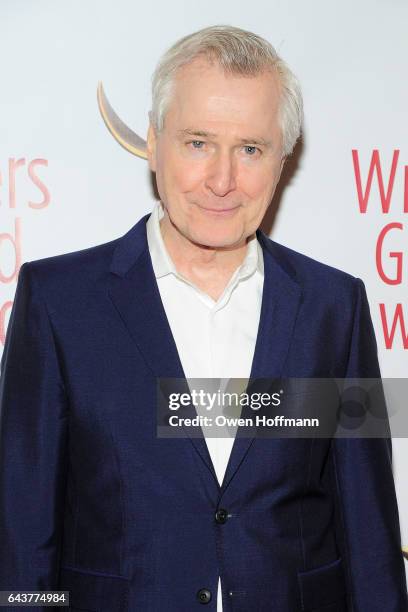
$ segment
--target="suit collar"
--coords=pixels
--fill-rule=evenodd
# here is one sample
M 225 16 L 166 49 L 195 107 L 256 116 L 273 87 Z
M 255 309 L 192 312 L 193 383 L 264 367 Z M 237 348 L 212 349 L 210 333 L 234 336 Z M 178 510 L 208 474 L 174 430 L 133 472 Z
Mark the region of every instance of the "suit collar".
M 146 226 L 150 216 L 150 213 L 143 216 L 125 235 L 120 238 L 114 251 L 110 268 L 111 272 L 119 276 L 125 276 L 130 269 L 137 261 L 140 256 L 148 247 Z M 264 234 L 261 230 L 257 230 L 256 235 L 265 255 L 265 250 L 276 260 L 276 264 L 280 266 L 287 275 L 289 279 L 296 281 L 296 276 L 294 270 L 286 260 L 282 257 L 277 249 L 277 245 Z M 257 265 L 261 265 L 260 271 L 263 272 L 262 262 L 257 262 Z
M 146 223 L 150 215 L 150 213 L 141 218 L 125 235 L 120 238 L 113 254 L 110 268 L 110 272 L 123 278 L 137 262 L 139 258 L 147 248 Z

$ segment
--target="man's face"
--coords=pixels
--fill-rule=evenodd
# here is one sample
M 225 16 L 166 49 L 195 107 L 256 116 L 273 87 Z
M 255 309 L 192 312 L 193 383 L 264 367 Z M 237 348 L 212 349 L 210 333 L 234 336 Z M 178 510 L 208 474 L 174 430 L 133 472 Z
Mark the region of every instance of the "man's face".
M 241 246 L 259 226 L 275 190 L 283 164 L 282 151 L 282 134 L 278 124 L 279 82 L 275 74 L 268 72 L 250 78 L 225 74 L 219 66 L 210 64 L 204 59 L 198 58 L 180 70 L 176 76 L 174 90 L 165 118 L 163 130 L 157 135 L 151 126 L 148 136 L 148 152 L 150 168 L 155 171 L 159 194 L 177 234 L 199 245 L 216 248 Z

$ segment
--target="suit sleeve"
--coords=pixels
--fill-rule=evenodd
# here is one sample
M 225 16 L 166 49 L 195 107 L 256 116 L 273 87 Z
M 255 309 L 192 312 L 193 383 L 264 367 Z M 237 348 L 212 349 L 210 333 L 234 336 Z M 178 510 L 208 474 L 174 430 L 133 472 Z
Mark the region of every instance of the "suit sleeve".
M 392 446 L 390 438 L 337 438 L 332 441 L 333 460 L 338 504 L 340 511 L 344 542 L 351 609 L 355 612 L 408 612 L 408 602 L 404 563 L 401 548 L 399 517 L 392 470 Z M 380 378 L 376 341 L 364 284 L 360 279 L 355 279 L 355 311 L 346 378 Z
M 33 264 L 26 263 L 21 268 L 1 365 L 0 392 L 0 590 L 41 590 L 57 588 L 66 471 L 67 401 L 58 361 L 51 322 L 34 277 Z

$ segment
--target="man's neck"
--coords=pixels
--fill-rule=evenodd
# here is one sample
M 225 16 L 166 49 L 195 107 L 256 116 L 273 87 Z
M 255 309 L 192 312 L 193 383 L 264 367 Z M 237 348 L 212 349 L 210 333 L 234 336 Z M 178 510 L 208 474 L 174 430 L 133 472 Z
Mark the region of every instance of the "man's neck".
M 205 292 L 214 300 L 218 300 L 236 269 L 242 264 L 247 252 L 247 241 L 233 248 L 212 248 L 194 243 L 184 236 L 174 227 L 166 211 L 160 222 L 160 229 L 166 249 L 176 268 L 178 273 Z

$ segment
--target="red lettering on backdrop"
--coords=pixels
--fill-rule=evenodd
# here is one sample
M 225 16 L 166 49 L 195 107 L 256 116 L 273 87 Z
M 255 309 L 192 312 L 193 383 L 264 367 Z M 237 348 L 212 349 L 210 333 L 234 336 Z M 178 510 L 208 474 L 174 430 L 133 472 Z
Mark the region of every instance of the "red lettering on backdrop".
M 402 253 L 393 251 L 389 253 L 390 258 L 395 258 L 397 263 L 396 270 L 396 274 L 395 278 L 390 278 L 385 274 L 382 263 L 383 259 L 383 242 L 385 237 L 391 229 L 397 229 L 402 230 L 404 226 L 400 223 L 390 223 L 383 228 L 378 237 L 376 248 L 376 264 L 378 273 L 383 282 L 390 285 L 396 285 L 402 283 L 402 271 L 403 257 Z
M 43 199 L 40 203 L 36 203 L 29 201 L 28 206 L 34 209 L 41 209 L 47 207 L 50 201 L 50 195 L 49 191 L 46 186 L 39 178 L 35 173 L 35 168 L 39 165 L 48 166 L 48 160 L 39 158 L 31 161 L 28 167 L 28 172 L 29 176 L 32 181 L 39 189 L 43 195 Z
M 399 150 L 394 151 L 389 179 L 388 180 L 387 193 L 385 193 L 383 178 L 379 154 L 379 150 L 374 150 L 372 154 L 365 191 L 363 192 L 358 151 L 354 149 L 352 155 L 359 207 L 362 214 L 366 213 L 371 189 L 374 172 L 375 169 L 379 187 L 382 210 L 383 213 L 388 213 L 390 206 L 395 177 L 399 155 Z
M 15 217 L 14 222 L 14 232 L 6 232 L 0 233 L 0 251 L 5 248 L 5 244 L 11 245 L 14 252 L 14 268 L 11 274 L 7 275 L 1 267 L 2 259 L 0 254 L 0 284 L 7 284 L 17 281 L 18 275 L 22 262 L 22 233 L 21 229 L 23 220 L 19 217 Z M 27 168 L 24 172 L 24 176 L 29 178 L 42 194 L 42 199 L 37 202 L 28 201 L 26 204 L 31 209 L 38 210 L 46 208 L 50 202 L 50 192 L 45 183 L 38 177 L 37 172 L 38 165 L 48 167 L 48 160 L 41 158 L 37 158 L 30 161 Z M 17 159 L 13 158 L 9 158 L 8 163 L 8 177 L 9 181 L 8 190 L 8 206 L 11 211 L 21 207 L 23 203 L 18 201 L 17 184 L 16 175 L 21 172 L 18 169 L 26 166 L 26 157 Z M 13 302 L 8 299 L 0 308 L 0 344 L 4 345 L 5 341 L 6 327 L 6 314 L 12 306 Z M 0 188 L 3 184 L 2 175 L 0 171 Z M 0 226 L 0 231 L 4 229 Z M 0 207 L 2 203 L 0 200 Z
M 21 158 L 16 161 L 14 158 L 10 158 L 9 161 L 9 208 L 16 208 L 16 172 L 19 167 L 25 165 L 25 158 Z
M 13 303 L 12 301 L 6 301 L 0 309 L 0 342 L 3 346 L 5 342 L 6 328 L 5 324 L 6 318 L 6 314 L 8 310 L 11 310 Z
M 378 148 L 372 151 L 366 183 L 363 186 L 360 167 L 360 158 L 358 150 L 352 149 L 352 157 L 359 210 L 360 214 L 367 214 L 374 175 L 376 175 L 380 198 L 382 214 L 389 214 L 400 151 L 396 148 L 393 153 L 391 165 L 388 175 L 386 188 L 384 182 L 384 174 L 382 168 Z M 381 281 L 387 285 L 400 285 L 404 280 L 404 255 L 402 251 L 390 250 L 386 256 L 390 259 L 395 259 L 395 266 L 392 275 L 385 274 L 384 265 L 384 240 L 388 237 L 395 236 L 392 230 L 404 230 L 404 225 L 399 222 L 392 222 L 383 227 L 377 238 L 375 253 L 376 269 Z M 386 349 L 392 349 L 396 335 L 397 325 L 400 330 L 404 351 L 408 349 L 408 337 L 405 326 L 403 305 L 399 303 L 395 308 L 391 325 L 388 324 L 386 308 L 386 304 L 382 303 L 379 306 L 384 340 Z M 403 213 L 408 213 L 408 166 L 404 165 L 404 176 Z
M 13 273 L 9 276 L 4 275 L 0 267 L 0 282 L 4 283 L 8 283 L 17 280 L 18 273 L 21 266 L 21 258 L 22 254 L 21 243 L 21 219 L 16 217 L 15 222 L 14 233 L 14 237 L 9 233 L 4 233 L 0 234 L 0 249 L 5 241 L 9 241 L 13 245 L 15 257 L 15 264 Z
M 402 304 L 400 303 L 397 304 L 395 310 L 392 324 L 390 332 L 389 330 L 389 326 L 387 321 L 385 304 L 379 303 L 380 311 L 386 349 L 391 349 L 393 345 L 397 324 L 398 322 L 400 328 L 402 339 L 404 349 L 408 349 L 408 335 L 405 328 L 404 313 Z

